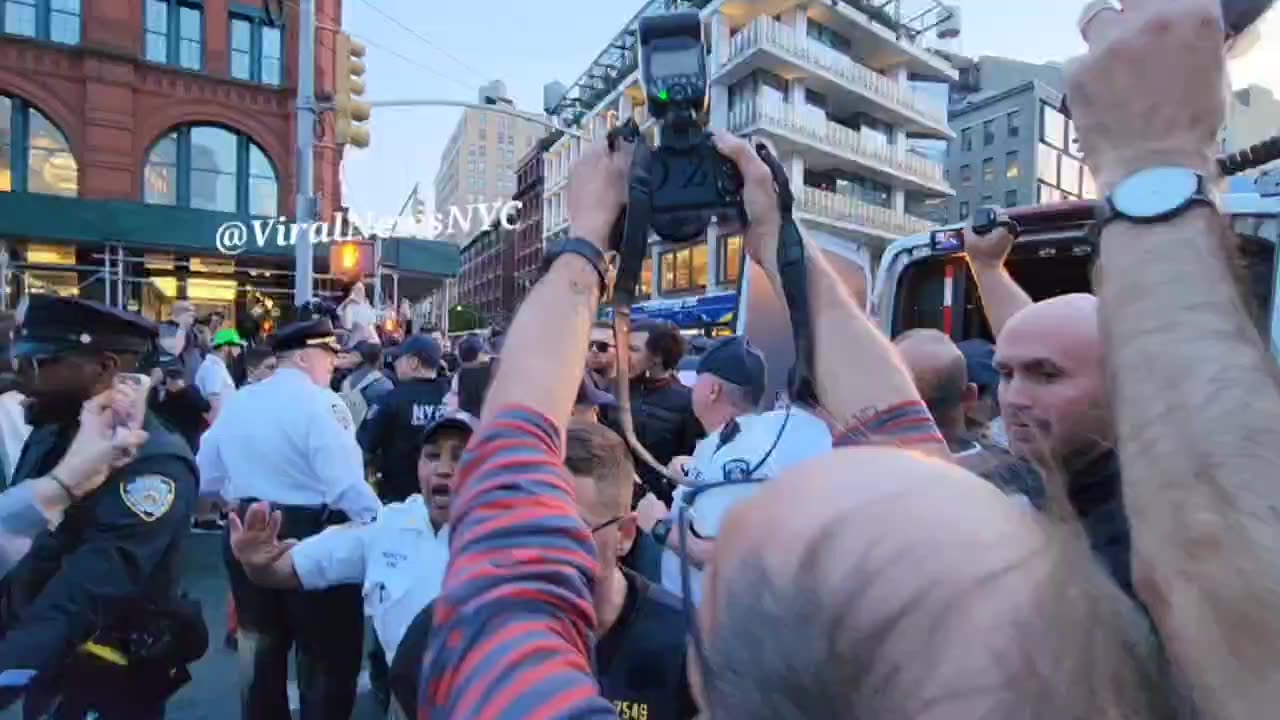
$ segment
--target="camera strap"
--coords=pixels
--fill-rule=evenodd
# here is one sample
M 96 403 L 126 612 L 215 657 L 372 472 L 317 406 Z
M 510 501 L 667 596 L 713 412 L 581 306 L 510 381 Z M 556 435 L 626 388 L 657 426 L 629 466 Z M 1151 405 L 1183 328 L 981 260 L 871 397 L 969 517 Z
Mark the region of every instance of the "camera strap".
M 791 401 L 812 406 L 819 405 L 813 374 L 814 342 L 810 321 L 806 253 L 803 240 L 793 215 L 794 197 L 788 177 L 781 163 L 763 143 L 757 143 L 755 150 L 769 168 L 773 177 L 781 219 L 777 256 L 777 260 L 784 298 L 791 326 L 795 351 L 795 359 L 788 377 L 788 390 Z
M 619 257 L 612 302 L 614 338 L 617 349 L 615 394 L 618 410 L 618 422 L 625 440 L 639 459 L 673 483 L 678 483 L 641 443 L 636 435 L 630 397 L 630 355 L 631 307 L 634 302 L 644 260 L 648 251 L 648 239 L 651 222 L 653 178 L 650 172 L 652 152 L 633 118 L 610 130 L 607 139 L 610 150 L 615 151 L 619 141 L 633 143 L 634 153 L 628 175 L 628 193 L 627 204 L 622 216 L 614 226 L 610 244 L 618 253 Z M 649 488 L 664 496 L 669 491 L 665 488 Z

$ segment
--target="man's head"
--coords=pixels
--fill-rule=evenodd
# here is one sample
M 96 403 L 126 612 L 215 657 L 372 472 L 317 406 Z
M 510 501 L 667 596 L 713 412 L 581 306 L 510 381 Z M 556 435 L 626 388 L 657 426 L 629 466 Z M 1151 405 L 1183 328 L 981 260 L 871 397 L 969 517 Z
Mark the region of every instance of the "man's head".
M 237 330 L 233 328 L 224 328 L 217 331 L 212 340 L 212 348 L 224 361 L 229 362 L 240 355 L 245 344 Z
M 590 331 L 586 364 L 586 368 L 606 378 L 612 378 L 616 371 L 616 347 L 611 323 L 597 322 Z
M 603 425 L 576 421 L 570 421 L 567 433 L 565 465 L 574 478 L 576 501 L 584 522 L 591 531 L 597 549 L 598 569 L 595 588 L 598 611 L 602 595 L 619 566 L 620 559 L 629 552 L 636 535 L 636 519 L 631 507 L 635 470 L 630 452 L 622 438 Z
M 650 320 L 637 323 L 630 334 L 630 374 L 633 379 L 645 374 L 660 375 L 672 372 L 676 369 L 684 354 L 685 344 L 683 337 L 674 323 L 664 320 Z
M 272 346 L 280 367 L 287 367 L 301 371 L 316 385 L 328 388 L 331 382 L 337 355 L 341 349 L 337 341 L 332 324 L 326 316 L 297 322 L 283 328 L 275 335 Z
M 1045 720 L 1101 717 L 1149 720 L 1166 717 L 1171 695 L 1157 643 L 1137 608 L 1107 577 L 1076 530 L 1057 526 L 1015 502 L 988 483 L 954 465 L 897 449 L 862 448 L 837 451 L 792 468 L 732 511 L 719 533 L 698 619 L 710 666 L 694 660 L 694 685 L 714 716 L 752 719 L 791 717 L 855 717 L 867 720 L 1036 717 Z
M 145 318 L 95 302 L 49 295 L 32 295 L 24 299 L 16 314 L 17 325 L 12 348 L 20 390 L 31 401 L 27 408 L 30 422 L 34 425 L 71 422 L 77 418 L 82 404 L 92 396 L 109 388 L 118 372 L 134 372 L 140 357 L 151 350 L 157 337 L 157 326 Z
M 440 345 L 432 336 L 419 334 L 411 336 L 402 344 L 392 350 L 397 378 L 402 381 L 418 378 L 431 378 L 435 377 L 441 362 L 442 352 Z
M 245 352 L 245 364 L 247 383 L 252 384 L 264 380 L 274 372 L 277 366 L 276 357 L 269 346 L 258 345 L 251 348 Z
M 966 420 L 969 431 L 980 432 L 1001 414 L 998 398 L 998 391 L 1000 382 L 999 375 L 994 366 L 995 345 L 983 339 L 972 339 L 960 342 L 958 347 L 965 358 L 967 374 L 970 382 L 976 386 L 978 393 L 977 401 L 969 407 L 966 413 Z
M 1024 458 L 1038 457 L 1043 446 L 1054 461 L 1068 466 L 1095 454 L 1101 448 L 1111 444 L 1113 435 L 1106 391 L 1097 299 L 1090 295 L 1078 294 L 1056 297 L 1024 309 L 1007 322 L 997 342 L 995 364 L 1001 379 L 999 398 L 1012 452 Z
M 950 440 L 965 432 L 965 419 L 967 411 L 977 400 L 977 387 L 969 382 L 965 357 L 951 339 L 942 332 L 932 329 L 916 329 L 904 333 L 895 340 L 899 355 L 911 374 L 917 389 L 944 435 Z
M 701 356 L 697 369 L 697 379 L 692 390 L 692 408 L 699 421 L 705 428 L 712 429 L 722 426 L 735 417 L 752 413 L 758 406 L 764 394 L 767 374 L 767 367 L 763 354 L 743 336 L 725 338 L 718 341 Z
M 478 423 L 475 418 L 462 411 L 454 411 L 433 422 L 424 433 L 417 468 L 419 487 L 433 525 L 438 529 L 449 522 L 449 513 L 455 478 L 463 452 Z
M 354 301 L 359 302 L 366 302 L 366 296 L 365 287 L 363 282 L 356 281 L 351 287 L 348 297 Z
M 464 364 L 474 364 L 483 362 L 486 358 L 488 351 L 486 344 L 483 338 L 477 335 L 468 335 L 459 342 L 457 356 L 459 361 Z
M 196 316 L 195 306 L 189 301 L 180 300 L 173 303 L 171 311 L 171 315 L 174 322 L 185 329 L 189 329 L 195 324 Z

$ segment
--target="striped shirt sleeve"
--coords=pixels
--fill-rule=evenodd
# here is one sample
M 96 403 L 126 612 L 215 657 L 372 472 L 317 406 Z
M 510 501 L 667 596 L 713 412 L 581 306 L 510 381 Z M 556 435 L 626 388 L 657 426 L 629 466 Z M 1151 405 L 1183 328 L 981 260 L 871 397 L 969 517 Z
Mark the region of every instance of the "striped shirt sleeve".
M 863 415 L 834 435 L 834 447 L 843 447 L 870 445 L 893 445 L 910 449 L 945 452 L 948 447 L 925 403 L 916 399 L 901 403 Z
M 435 602 L 435 617 L 421 680 L 418 720 L 467 720 L 614 719 L 617 711 L 598 693 L 589 658 L 594 613 L 591 588 L 595 572 L 594 544 L 576 509 L 570 478 L 562 462 L 560 429 L 550 420 L 528 407 L 505 407 L 473 437 L 461 464 L 457 492 L 451 508 L 451 558 L 441 594 Z

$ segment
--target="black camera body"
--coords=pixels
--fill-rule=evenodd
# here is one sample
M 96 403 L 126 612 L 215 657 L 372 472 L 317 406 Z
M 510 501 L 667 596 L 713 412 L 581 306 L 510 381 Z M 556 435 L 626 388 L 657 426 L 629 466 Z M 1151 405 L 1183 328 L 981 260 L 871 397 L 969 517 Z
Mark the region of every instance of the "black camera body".
M 690 11 L 641 18 L 638 26 L 641 76 L 650 113 L 659 123 L 658 142 L 652 153 L 649 172 L 653 182 L 651 227 L 659 237 L 672 242 L 686 242 L 700 237 L 714 217 L 726 233 L 738 232 L 747 225 L 742 195 L 743 180 L 734 162 L 718 153 L 701 119 L 708 107 L 708 77 L 701 21 L 697 12 Z

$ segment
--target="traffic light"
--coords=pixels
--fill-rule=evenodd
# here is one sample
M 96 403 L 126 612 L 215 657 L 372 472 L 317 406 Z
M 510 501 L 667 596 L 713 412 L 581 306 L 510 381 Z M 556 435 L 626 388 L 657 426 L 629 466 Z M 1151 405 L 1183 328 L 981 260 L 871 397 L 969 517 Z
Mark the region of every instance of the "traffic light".
M 366 53 L 365 46 L 345 33 L 338 33 L 335 46 L 335 84 L 334 99 L 337 143 L 350 145 L 359 148 L 368 147 L 370 140 L 369 127 L 355 124 L 370 120 L 371 106 L 355 98 L 363 96 L 365 89 L 363 77 L 366 70 L 363 58 Z
M 374 273 L 373 245 L 367 242 L 355 240 L 332 243 L 330 249 L 330 273 L 351 283 Z
M 425 201 L 419 196 L 415 195 L 412 204 L 412 216 L 416 224 L 420 225 L 424 222 L 426 214 Z

